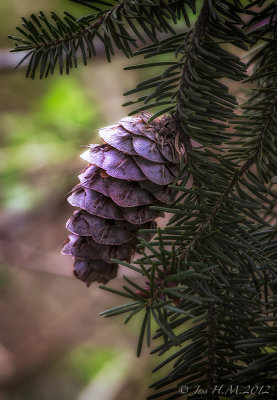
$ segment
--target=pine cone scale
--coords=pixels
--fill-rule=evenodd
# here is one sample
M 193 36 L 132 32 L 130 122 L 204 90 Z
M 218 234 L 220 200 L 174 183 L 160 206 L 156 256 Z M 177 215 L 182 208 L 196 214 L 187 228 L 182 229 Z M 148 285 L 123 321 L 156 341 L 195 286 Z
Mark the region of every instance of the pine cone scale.
M 65 243 L 62 250 L 62 255 L 70 255 L 76 259 L 81 260 L 88 260 L 97 259 L 101 258 L 108 263 L 111 263 L 112 258 L 123 260 L 127 259 L 130 253 L 130 246 L 125 245 L 117 246 L 106 246 L 98 244 L 90 238 L 77 236 L 75 235 L 70 235 L 68 239 Z
M 142 181 L 144 182 L 139 182 L 139 183 L 141 187 L 146 189 L 158 200 L 162 203 L 168 204 L 172 204 L 175 201 L 174 196 L 172 190 L 167 187 L 155 184 L 155 183 L 147 181 Z
M 112 224 L 113 220 L 109 220 L 101 218 L 100 217 L 91 215 L 84 211 L 81 211 L 74 214 L 68 221 L 66 226 L 69 231 L 76 235 L 83 236 L 89 236 L 93 238 L 97 243 L 107 245 L 121 245 L 130 241 L 133 236 L 132 230 L 118 225 Z
M 153 163 L 148 160 L 143 158 L 139 156 L 134 156 L 135 160 L 137 164 L 147 178 L 154 183 L 163 186 L 167 185 L 173 182 L 175 178 L 175 177 L 164 164 L 157 163 Z
M 116 178 L 135 181 L 139 181 L 148 179 L 145 176 L 137 166 L 132 157 L 120 152 L 113 148 L 107 149 L 109 150 L 103 153 L 103 148 L 92 148 L 81 155 L 82 158 L 92 164 L 97 166 L 101 168 L 110 176 Z M 120 168 L 120 164 L 122 167 Z
M 157 163 L 164 163 L 165 161 L 164 157 L 162 157 L 157 144 L 151 140 L 147 138 L 138 136 L 133 138 L 133 145 L 135 150 L 138 155 L 144 158 Z
M 149 204 L 153 203 L 154 199 L 150 191 L 144 189 L 140 187 L 135 183 L 130 181 L 111 178 L 112 177 L 102 178 L 101 175 L 101 169 L 98 168 L 98 171 L 94 171 L 92 175 L 85 172 L 80 174 L 79 177 L 81 183 L 81 187 L 93 190 L 102 194 L 112 199 L 114 203 L 121 207 L 132 207 Z
M 73 272 L 76 277 L 84 282 L 89 286 L 92 282 L 97 281 L 104 284 L 108 282 L 111 279 L 115 278 L 117 274 L 117 270 L 118 268 L 116 264 L 109 264 L 102 260 L 92 260 L 88 261 L 80 260 L 76 260 L 74 264 L 74 272 Z
M 132 224 L 137 225 L 141 225 L 148 222 L 152 221 L 158 217 L 160 213 L 156 211 L 150 210 L 149 207 L 141 206 L 143 207 L 136 207 L 123 209 L 123 214 L 126 220 Z
M 124 134 L 119 134 L 121 133 L 118 128 L 113 130 L 111 129 L 107 129 L 103 128 L 105 129 L 100 129 L 99 134 L 102 139 L 108 144 L 119 151 L 129 155 L 136 155 L 136 152 L 133 146 L 132 138 L 130 133 L 123 130 Z
M 100 217 L 108 219 L 114 219 L 119 220 L 123 218 L 120 208 L 109 198 L 95 191 L 85 188 L 83 189 L 79 189 L 72 194 L 68 199 L 68 202 L 73 206 L 78 207 L 85 210 L 90 214 L 94 215 L 98 215 Z

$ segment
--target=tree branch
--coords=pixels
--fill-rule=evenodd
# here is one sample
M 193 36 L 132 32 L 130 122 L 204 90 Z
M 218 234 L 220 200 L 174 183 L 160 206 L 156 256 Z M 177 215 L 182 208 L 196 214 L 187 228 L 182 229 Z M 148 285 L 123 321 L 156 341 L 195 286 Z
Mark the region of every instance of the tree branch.
M 209 9 L 209 0 L 205 0 L 201 10 L 195 26 L 188 54 L 184 63 L 182 73 L 180 84 L 180 89 L 188 87 L 187 76 L 191 76 L 189 65 L 194 66 L 194 60 L 191 55 L 193 53 L 197 55 L 198 51 L 197 52 L 196 41 L 201 42 L 201 40 L 205 34 L 209 21 L 210 14 Z M 186 108 L 182 100 L 181 94 L 179 89 L 177 96 L 177 102 L 180 104 L 177 109 L 176 116 L 176 120 L 180 127 L 184 123 L 179 109 Z M 186 134 L 185 129 L 182 129 L 182 133 L 181 137 L 187 151 L 192 151 L 192 146 L 190 137 Z M 188 159 L 195 160 L 191 154 L 187 154 Z

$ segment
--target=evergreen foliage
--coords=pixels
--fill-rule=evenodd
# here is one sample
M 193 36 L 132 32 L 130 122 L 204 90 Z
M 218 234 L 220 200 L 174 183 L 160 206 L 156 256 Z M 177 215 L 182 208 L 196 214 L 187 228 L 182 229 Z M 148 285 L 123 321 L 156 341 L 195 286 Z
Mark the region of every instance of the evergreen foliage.
M 90 8 L 91 13 L 79 19 L 65 13 L 63 19 L 54 14 L 49 18 L 42 13 L 37 17 L 32 15 L 30 20 L 23 19 L 23 27 L 18 29 L 24 37 L 14 38 L 17 43 L 14 51 L 28 51 L 29 63 L 27 75 L 34 78 L 37 70 L 42 77 L 54 72 L 56 66 L 67 72 L 76 64 L 80 53 L 84 62 L 95 53 L 93 44 L 96 36 L 102 41 L 109 60 L 116 47 L 128 56 L 144 55 L 146 62 L 126 69 L 158 67 L 162 72 L 139 84 L 125 95 L 139 94 L 139 98 L 130 101 L 124 105 L 136 104 L 134 113 L 158 107 L 151 119 L 166 113 L 170 113 L 177 123 L 175 142 L 178 149 L 184 149 L 179 176 L 170 188 L 177 192 L 177 201 L 169 207 L 152 206 L 153 210 L 164 211 L 172 215 L 165 229 L 141 230 L 142 233 L 156 233 L 154 238 L 150 243 L 141 238 L 139 259 L 131 264 L 117 260 L 113 261 L 133 270 L 147 280 L 146 288 L 125 276 L 126 283 L 120 291 L 102 285 L 103 290 L 115 293 L 128 299 L 128 303 L 113 308 L 102 313 L 105 317 L 126 314 L 126 323 L 138 313 L 143 315 L 137 350 L 139 356 L 144 340 L 150 346 L 152 339 L 158 343 L 152 352 L 163 357 L 155 371 L 167 365 L 172 369 L 151 385 L 156 390 L 148 399 L 173 399 L 185 396 L 180 388 L 185 385 L 191 388 L 197 385 L 207 389 L 206 399 L 224 399 L 233 396 L 238 399 L 276 399 L 277 345 L 277 269 L 277 231 L 276 227 L 277 175 L 277 1 L 203 0 L 194 28 L 190 28 L 190 10 L 196 12 L 194 0 L 144 0 L 106 1 L 72 0 Z M 234 81 L 247 93 L 243 102 L 229 92 Z M 158 327 L 153 337 L 151 325 L 154 321 Z M 203 394 L 193 394 L 192 399 L 203 399 Z M 216 389 L 223 384 L 221 395 Z M 178 31 L 172 27 L 178 20 Z M 234 392 L 238 384 L 241 393 Z

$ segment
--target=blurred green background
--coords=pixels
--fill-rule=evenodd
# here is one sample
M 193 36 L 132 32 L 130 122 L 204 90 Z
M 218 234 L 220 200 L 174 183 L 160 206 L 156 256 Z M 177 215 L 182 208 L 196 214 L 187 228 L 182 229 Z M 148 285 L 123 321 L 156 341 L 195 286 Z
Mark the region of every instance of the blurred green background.
M 7 39 L 7 34 L 15 34 L 15 26 L 20 24 L 20 18 L 40 9 L 45 11 L 54 10 L 60 13 L 65 9 L 78 16 L 81 8 L 67 1 L 41 0 L 1 0 L 0 7 L 0 204 L 0 364 L 0 400 L 19 400 L 85 400 L 89 399 L 116 400 L 141 400 L 146 397 L 153 361 L 145 350 L 142 358 L 137 360 L 135 356 L 138 322 L 134 321 L 126 327 L 122 323 L 123 318 L 105 319 L 99 316 L 99 312 L 120 303 L 121 299 L 98 289 L 97 284 L 88 288 L 72 276 L 72 259 L 60 255 L 60 250 L 66 235 L 65 223 L 73 211 L 66 201 L 66 195 L 77 182 L 77 175 L 86 166 L 79 156 L 83 151 L 83 145 L 99 142 L 97 129 L 115 122 L 127 113 L 120 105 L 125 101 L 121 93 L 133 87 L 140 78 L 135 72 L 123 72 L 122 68 L 130 62 L 119 54 L 110 65 L 102 55 L 90 62 L 88 67 L 81 66 L 69 76 L 51 76 L 47 81 L 25 79 L 25 68 L 13 71 L 12 64 L 16 64 L 16 55 L 6 53 L 13 43 Z M 117 287 L 122 286 L 122 278 L 118 277 L 110 286 Z

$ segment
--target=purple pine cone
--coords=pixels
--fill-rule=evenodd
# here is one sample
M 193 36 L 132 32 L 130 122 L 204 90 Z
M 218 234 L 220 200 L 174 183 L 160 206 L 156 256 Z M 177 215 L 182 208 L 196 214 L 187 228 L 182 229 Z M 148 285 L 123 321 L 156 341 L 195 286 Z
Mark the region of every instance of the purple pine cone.
M 147 125 L 147 121 L 152 114 L 143 113 L 139 116 L 123 118 L 115 125 L 100 129 L 100 137 L 104 140 L 104 144 L 92 145 L 81 157 L 90 163 L 79 176 L 80 183 L 74 188 L 68 200 L 71 205 L 79 208 L 68 221 L 66 227 L 71 232 L 62 250 L 62 254 L 71 255 L 74 259 L 74 276 L 90 285 L 94 281 L 105 283 L 117 276 L 118 265 L 110 261 L 114 259 L 130 262 L 139 241 L 137 236 L 144 236 L 147 241 L 154 235 L 138 233 L 140 229 L 152 229 L 156 227 L 155 219 L 164 214 L 150 209 L 150 205 L 168 205 L 174 202 L 174 194 L 168 187 L 176 178 L 179 172 L 180 154 L 175 150 L 174 141 L 176 130 L 173 119 L 169 116 L 155 120 Z

